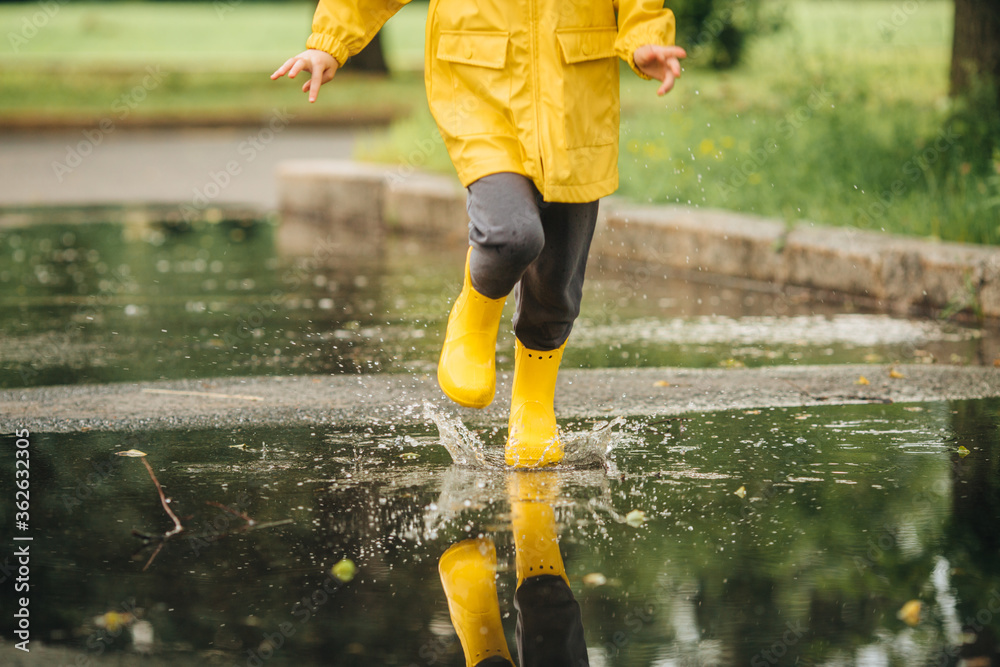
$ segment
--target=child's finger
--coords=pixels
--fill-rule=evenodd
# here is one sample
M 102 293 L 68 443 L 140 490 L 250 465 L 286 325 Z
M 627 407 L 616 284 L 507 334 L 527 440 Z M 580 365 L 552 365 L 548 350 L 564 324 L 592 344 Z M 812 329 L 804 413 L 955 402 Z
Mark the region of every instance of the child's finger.
M 663 83 L 659 88 L 657 92 L 658 96 L 662 96 L 668 92 L 673 88 L 675 81 L 675 76 L 671 71 L 667 71 L 664 75 Z
M 686 52 L 682 47 L 674 46 L 666 47 L 664 48 L 668 53 L 668 57 L 679 59 L 683 59 L 687 56 Z
M 289 59 L 281 66 L 271 75 L 271 79 L 277 79 L 286 74 L 296 59 L 294 57 Z
M 303 70 L 308 63 L 305 59 L 297 57 L 293 65 L 288 73 L 288 78 L 295 78 L 297 74 Z
M 317 66 L 313 68 L 311 78 L 309 84 L 309 100 L 311 103 L 316 101 L 320 87 L 323 81 L 323 69 Z

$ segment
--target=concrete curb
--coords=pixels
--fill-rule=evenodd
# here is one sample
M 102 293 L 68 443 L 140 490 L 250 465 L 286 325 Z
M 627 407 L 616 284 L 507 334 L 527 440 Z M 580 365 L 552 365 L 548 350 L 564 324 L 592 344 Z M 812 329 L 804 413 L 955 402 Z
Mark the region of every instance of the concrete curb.
M 459 414 L 465 423 L 490 426 L 507 424 L 510 391 L 508 374 L 500 374 L 495 402 L 483 410 L 458 408 L 443 396 L 433 376 L 377 373 L 368 375 L 252 377 L 30 388 L 0 391 L 0 433 L 26 428 L 33 432 L 73 432 L 83 430 L 126 431 L 275 426 L 352 425 L 376 422 L 425 423 L 421 406 L 428 402 L 445 411 Z M 559 373 L 555 412 L 561 419 L 597 419 L 617 416 L 648 417 L 723 410 L 956 400 L 1000 396 L 1000 374 L 994 368 L 927 365 L 895 365 L 896 377 L 890 376 L 890 367 L 871 365 L 786 366 L 751 369 L 690 369 L 668 368 L 613 369 L 566 369 Z M 871 381 L 867 386 L 857 384 L 862 374 Z
M 847 228 L 830 228 L 802 222 L 790 228 L 784 222 L 731 212 L 675 206 L 634 206 L 609 197 L 602 206 L 602 222 L 592 248 L 592 256 L 610 262 L 643 262 L 668 270 L 738 277 L 771 283 L 804 287 L 867 299 L 884 311 L 898 313 L 964 310 L 992 320 L 1000 319 L 1000 248 L 927 240 Z M 378 250 L 378 240 L 390 231 L 412 233 L 459 245 L 466 244 L 465 192 L 454 178 L 421 173 L 408 166 L 384 167 L 335 160 L 304 160 L 280 164 L 277 174 L 282 225 L 278 240 L 286 251 L 297 254 L 311 253 L 319 236 L 331 243 L 359 241 L 359 231 L 369 242 L 351 245 L 351 252 Z

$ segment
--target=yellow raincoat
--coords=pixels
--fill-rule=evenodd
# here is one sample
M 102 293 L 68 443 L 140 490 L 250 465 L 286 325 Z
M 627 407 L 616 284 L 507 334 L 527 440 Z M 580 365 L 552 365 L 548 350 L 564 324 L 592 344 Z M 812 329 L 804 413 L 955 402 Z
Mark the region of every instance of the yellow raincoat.
M 426 31 L 425 78 L 429 105 L 463 186 L 495 172 L 514 172 L 530 177 L 548 202 L 590 202 L 613 192 L 618 184 L 619 83 L 617 57 L 624 59 L 640 77 L 631 56 L 642 44 L 673 45 L 675 32 L 674 14 L 659 0 L 431 0 Z M 341 64 L 364 47 L 387 20 L 410 0 L 320 0 L 307 47 L 328 52 Z

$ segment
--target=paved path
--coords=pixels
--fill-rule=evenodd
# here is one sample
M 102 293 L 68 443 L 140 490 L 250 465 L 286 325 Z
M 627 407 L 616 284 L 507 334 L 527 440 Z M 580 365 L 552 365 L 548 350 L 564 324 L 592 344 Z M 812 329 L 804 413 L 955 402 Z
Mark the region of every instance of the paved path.
M 275 165 L 282 160 L 302 158 L 350 158 L 356 139 L 369 131 L 357 128 L 334 129 L 309 127 L 288 127 L 273 133 L 264 125 L 256 127 L 197 129 L 138 129 L 120 128 L 101 134 L 98 128 L 90 131 L 89 140 L 84 130 L 6 133 L 0 136 L 0 206 L 64 204 L 191 202 L 196 191 L 212 193 L 212 174 L 226 171 L 227 163 L 235 163 L 238 172 L 213 200 L 222 203 L 251 204 L 273 210 L 277 204 L 277 185 L 274 176 Z M 80 154 L 79 163 L 71 154 Z
M 154 429 L 227 428 L 250 425 L 299 426 L 322 424 L 367 424 L 377 419 L 405 423 L 423 422 L 421 405 L 427 401 L 460 413 L 466 423 L 505 425 L 509 390 L 505 377 L 500 379 L 495 403 L 483 411 L 456 408 L 442 396 L 434 378 L 427 375 L 374 374 L 358 376 L 297 376 L 86 385 L 8 390 L 0 392 L 0 433 L 22 428 L 42 432 L 70 432 L 84 429 L 123 431 Z M 903 377 L 891 378 L 889 367 L 865 365 L 700 370 L 667 368 L 584 370 L 568 369 L 560 373 L 556 412 L 562 418 L 596 418 L 623 415 L 669 415 L 697 411 L 862 403 L 917 402 L 1000 396 L 1000 375 L 994 368 L 935 365 L 894 367 Z M 856 384 L 862 374 L 871 382 L 867 385 Z

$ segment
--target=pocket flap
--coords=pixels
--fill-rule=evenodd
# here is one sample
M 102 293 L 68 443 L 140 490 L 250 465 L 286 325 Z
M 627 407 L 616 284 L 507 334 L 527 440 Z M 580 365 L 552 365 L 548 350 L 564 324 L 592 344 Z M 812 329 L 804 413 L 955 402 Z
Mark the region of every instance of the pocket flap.
M 568 64 L 613 57 L 615 56 L 614 47 L 617 36 L 617 28 L 591 28 L 563 29 L 557 30 L 557 37 L 564 60 Z
M 468 31 L 442 31 L 439 39 L 436 57 L 440 60 L 497 69 L 501 69 L 505 67 L 509 34 L 504 32 Z

